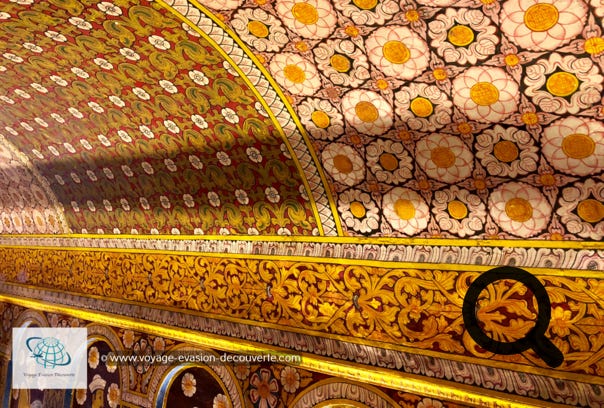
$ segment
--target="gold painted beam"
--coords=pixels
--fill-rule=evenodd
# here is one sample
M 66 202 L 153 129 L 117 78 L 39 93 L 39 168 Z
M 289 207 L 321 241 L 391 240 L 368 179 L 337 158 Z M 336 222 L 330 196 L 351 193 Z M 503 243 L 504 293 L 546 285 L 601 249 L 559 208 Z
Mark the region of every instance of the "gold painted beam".
M 561 405 L 532 399 L 436 379 L 430 379 L 412 374 L 385 369 L 365 366 L 358 364 L 302 353 L 298 353 L 301 357 L 300 367 L 309 370 L 345 379 L 373 385 L 473 406 L 505 408 L 564 407 Z M 271 353 L 281 355 L 293 353 L 286 349 L 256 344 L 248 341 L 236 340 L 226 337 L 184 329 L 177 329 L 164 325 L 153 324 L 114 314 L 95 312 L 34 300 L 0 294 L 0 301 L 31 309 L 72 316 L 85 321 L 142 332 L 181 341 L 192 345 L 214 349 L 231 353 L 248 354 L 258 353 L 265 354 Z

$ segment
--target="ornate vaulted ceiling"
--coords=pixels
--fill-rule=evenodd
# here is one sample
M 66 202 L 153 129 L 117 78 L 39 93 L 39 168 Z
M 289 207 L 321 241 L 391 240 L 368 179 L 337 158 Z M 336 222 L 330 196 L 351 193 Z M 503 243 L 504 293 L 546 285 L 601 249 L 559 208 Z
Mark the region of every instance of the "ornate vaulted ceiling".
M 237 0 L 194 2 L 53 0 L 40 2 L 17 0 L 0 2 L 0 293 L 0 300 L 36 309 L 42 299 L 87 321 L 112 324 L 100 315 L 77 315 L 88 308 L 116 316 L 120 328 L 144 330 L 122 316 L 135 316 L 151 324 L 179 327 L 198 333 L 182 340 L 221 349 L 205 333 L 308 354 L 306 369 L 336 375 L 327 368 L 339 360 L 371 366 L 377 374 L 361 378 L 376 385 L 471 404 L 508 400 L 498 390 L 553 403 L 602 406 L 604 391 L 604 284 L 598 270 L 604 268 L 601 241 L 604 235 L 603 6 L 600 1 L 476 0 L 453 1 Z M 518 265 L 536 274 L 550 295 L 552 321 L 547 335 L 566 357 L 560 368 L 549 367 L 532 351 L 510 356 L 494 355 L 475 344 L 464 327 L 460 309 L 468 286 L 480 273 L 498 265 Z M 501 280 L 481 304 L 485 331 L 508 342 L 526 335 L 539 308 L 524 286 Z M 399 373 L 395 369 L 418 376 L 411 385 Z M 342 371 L 338 375 L 358 379 L 361 371 Z M 470 385 L 460 395 L 456 382 Z

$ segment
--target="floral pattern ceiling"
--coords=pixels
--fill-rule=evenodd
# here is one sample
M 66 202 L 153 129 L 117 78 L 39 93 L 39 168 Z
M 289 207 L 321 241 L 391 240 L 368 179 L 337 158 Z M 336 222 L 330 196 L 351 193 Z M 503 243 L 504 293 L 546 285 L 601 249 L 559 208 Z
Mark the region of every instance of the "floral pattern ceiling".
M 197 7 L 235 37 L 290 107 L 314 155 L 337 226 L 324 232 L 313 186 L 296 150 L 282 137 L 265 89 L 256 89 L 197 28 L 180 20 L 162 3 L 74 1 L 33 2 L 25 0 L 3 2 L 0 23 L 3 48 L 0 133 L 27 156 L 61 202 L 70 231 L 79 233 L 329 235 L 499 239 L 601 240 L 604 235 L 604 136 L 602 92 L 604 6 L 600 1 L 506 0 L 423 1 L 329 0 L 210 0 Z M 47 232 L 52 221 L 6 207 L 1 214 L 3 233 Z M 170 4 L 176 12 L 185 15 L 195 5 L 180 0 Z
M 601 174 L 604 167 L 604 135 L 602 95 L 603 44 L 601 19 L 604 9 L 602 2 L 535 0 L 394 1 L 360 0 L 211 1 L 202 2 L 241 38 L 285 91 L 309 136 L 331 182 L 343 228 L 348 235 L 416 236 L 433 237 L 577 239 L 600 240 L 604 234 L 604 187 Z

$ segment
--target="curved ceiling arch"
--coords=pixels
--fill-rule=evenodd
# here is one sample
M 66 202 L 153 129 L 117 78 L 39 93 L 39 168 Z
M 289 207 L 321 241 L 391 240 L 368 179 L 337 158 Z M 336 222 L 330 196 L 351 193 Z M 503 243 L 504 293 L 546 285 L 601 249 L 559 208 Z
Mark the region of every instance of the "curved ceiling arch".
M 4 80 L 2 127 L 4 136 L 26 154 L 47 180 L 64 208 L 66 219 L 73 232 L 91 233 L 295 235 L 323 234 L 322 220 L 331 222 L 328 233 L 333 234 L 334 224 L 319 176 L 307 181 L 303 173 L 314 166 L 301 137 L 292 150 L 284 142 L 282 124 L 270 118 L 256 92 L 225 59 L 219 49 L 165 8 L 155 3 L 118 4 L 72 1 L 41 4 L 12 4 L 4 9 L 1 20 L 5 41 L 11 43 L 4 55 Z M 280 121 L 289 127 L 286 112 L 282 109 Z M 318 212 L 315 207 L 316 198 L 324 205 Z M 242 53 L 239 68 L 246 58 Z

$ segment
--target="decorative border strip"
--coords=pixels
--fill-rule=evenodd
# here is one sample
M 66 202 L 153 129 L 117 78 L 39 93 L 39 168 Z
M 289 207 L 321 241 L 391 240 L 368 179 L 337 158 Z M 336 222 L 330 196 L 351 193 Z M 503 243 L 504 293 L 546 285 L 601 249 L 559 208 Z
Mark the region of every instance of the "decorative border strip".
M 183 237 L 175 238 L 151 236 L 96 237 L 78 236 L 0 236 L 0 246 L 11 247 L 68 248 L 93 249 L 156 251 L 173 251 L 187 253 L 255 255 L 312 257 L 317 258 L 337 258 L 345 260 L 359 260 L 429 264 L 513 266 L 531 268 L 569 269 L 595 271 L 604 270 L 604 243 L 581 243 L 575 247 L 540 246 L 540 241 L 534 242 L 535 248 L 527 247 L 515 247 L 513 242 L 458 240 L 435 241 L 406 239 L 396 240 L 372 240 L 335 238 L 330 240 L 313 237 L 306 239 L 299 237 L 280 237 L 273 239 L 265 237 L 243 237 L 235 239 L 226 239 L 222 237 Z
M 241 45 L 234 40 L 226 29 L 222 27 L 209 17 L 210 13 L 198 4 L 184 0 L 169 0 L 164 2 L 158 0 L 159 4 L 166 5 L 169 10 L 179 14 L 200 30 L 225 52 L 228 57 L 250 82 L 252 86 L 266 103 L 284 133 L 285 138 L 291 146 L 304 172 L 308 186 L 316 204 L 324 235 L 329 236 L 338 236 L 336 214 L 330 206 L 330 201 L 320 171 L 315 162 L 312 154 L 290 111 L 282 100 L 283 96 L 278 92 L 278 88 L 268 79 L 265 73 L 255 63 Z
M 0 300 L 36 309 L 49 311 L 55 307 L 59 312 L 72 315 L 87 320 L 153 333 L 160 329 L 167 332 L 162 335 L 225 351 L 250 351 L 267 350 L 297 352 L 303 355 L 303 367 L 311 370 L 390 388 L 404 390 L 438 398 L 451 399 L 451 386 L 445 386 L 442 395 L 435 381 L 454 381 L 461 383 L 458 388 L 465 385 L 484 388 L 482 394 L 490 391 L 504 391 L 518 396 L 578 406 L 604 407 L 604 386 L 588 382 L 594 377 L 574 374 L 563 380 L 545 375 L 517 372 L 511 370 L 388 349 L 384 349 L 362 344 L 356 344 L 345 341 L 214 319 L 180 311 L 155 308 L 145 305 L 118 303 L 99 298 L 92 298 L 71 294 L 4 283 L 0 283 Z M 421 384 L 433 384 L 426 388 L 413 388 Z M 473 401 L 482 406 L 485 400 Z M 405 381 L 400 378 L 401 372 L 405 373 Z M 367 372 L 367 365 L 375 367 Z M 363 366 L 356 367 L 357 362 L 362 362 Z M 511 406 L 506 400 L 504 405 L 495 406 Z M 381 373 L 385 371 L 389 372 L 385 377 Z M 404 383 L 410 377 L 410 384 Z

